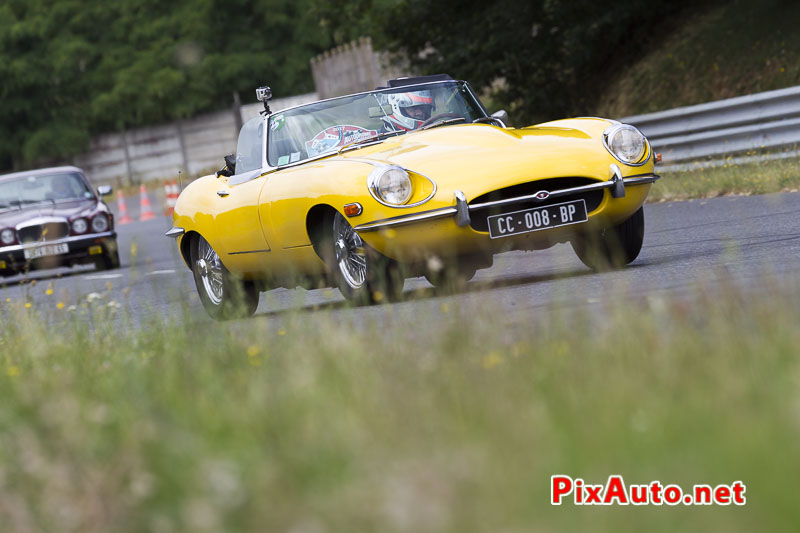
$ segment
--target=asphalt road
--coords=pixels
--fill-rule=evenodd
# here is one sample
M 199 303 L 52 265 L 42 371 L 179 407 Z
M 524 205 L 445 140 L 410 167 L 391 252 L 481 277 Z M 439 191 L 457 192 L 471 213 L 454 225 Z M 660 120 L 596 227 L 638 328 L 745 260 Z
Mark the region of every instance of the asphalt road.
M 286 309 L 305 310 L 312 314 L 320 307 L 357 318 L 362 313 L 385 313 L 393 309 L 416 313 L 446 305 L 478 305 L 489 300 L 513 317 L 528 317 L 538 309 L 546 309 L 556 301 L 561 305 L 588 306 L 609 296 L 609 289 L 624 286 L 630 294 L 648 296 L 667 293 L 690 294 L 694 289 L 715 284 L 722 273 L 742 286 L 758 290 L 765 277 L 800 279 L 800 193 L 785 193 L 777 195 L 721 198 L 646 205 L 646 238 L 640 257 L 625 270 L 596 274 L 582 265 L 568 245 L 558 245 L 548 250 L 533 252 L 510 252 L 496 257 L 494 267 L 480 271 L 463 292 L 440 297 L 422 277 L 405 281 L 406 301 L 394 304 L 355 309 L 345 305 L 337 290 L 279 289 L 262 294 L 257 316 L 261 319 L 279 319 Z M 137 324 L 150 317 L 187 316 L 190 321 L 210 321 L 201 307 L 190 271 L 182 263 L 173 240 L 163 236 L 171 224 L 165 216 L 118 227 L 122 269 L 97 273 L 92 267 L 63 268 L 0 280 L 0 306 L 26 299 L 38 308 L 63 306 L 58 312 L 69 312 L 69 307 L 93 298 L 128 314 Z M 189 310 L 188 315 L 179 314 L 179 309 Z

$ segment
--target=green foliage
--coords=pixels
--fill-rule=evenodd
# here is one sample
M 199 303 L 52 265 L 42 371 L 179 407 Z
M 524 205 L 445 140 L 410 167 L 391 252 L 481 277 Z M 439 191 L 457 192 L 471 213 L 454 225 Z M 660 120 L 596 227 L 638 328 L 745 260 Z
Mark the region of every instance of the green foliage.
M 691 290 L 669 295 L 628 288 L 614 279 L 582 309 L 573 304 L 522 305 L 512 314 L 482 298 L 439 299 L 370 308 L 280 312 L 237 322 L 209 323 L 183 290 L 173 298 L 174 308 L 157 310 L 139 326 L 124 318 L 125 302 L 110 301 L 111 292 L 58 303 L 60 296 L 25 287 L 0 304 L 0 518 L 2 532 L 181 532 L 328 531 L 332 532 L 713 531 L 795 531 L 800 517 L 794 485 L 800 429 L 797 412 L 800 395 L 800 286 L 796 277 L 765 275 L 747 290 L 721 270 Z M 549 505 L 549 476 L 562 473 L 599 484 L 616 472 L 628 483 L 727 484 L 740 479 L 747 485 L 747 506 L 578 508 L 568 501 L 559 508 Z M 556 293 L 574 294 L 572 277 L 556 288 Z
M 597 113 L 603 116 L 622 117 L 778 89 L 800 84 L 800 36 L 797 27 L 800 16 L 800 4 L 790 0 L 764 0 L 760 2 L 733 0 L 701 13 L 682 17 L 673 23 L 677 27 L 665 41 L 647 50 L 644 56 L 613 80 L 597 105 Z
M 70 155 L 85 148 L 91 134 L 173 119 L 231 105 L 233 91 L 241 92 L 243 101 L 254 100 L 253 88 L 266 82 L 275 85 L 279 96 L 294 94 L 312 89 L 308 58 L 331 46 L 327 31 L 307 31 L 320 25 L 311 15 L 313 0 L 234 0 L 180 0 L 166 4 L 152 0 L 86 1 L 13 0 L 0 5 L 0 80 L 0 169 L 30 165 L 54 157 Z
M 402 0 L 373 19 L 379 29 L 374 35 L 379 44 L 392 51 L 403 50 L 422 73 L 444 72 L 468 80 L 479 88 L 495 88 L 494 100 L 508 108 L 517 125 L 577 114 L 586 114 L 613 75 L 642 53 L 644 46 L 661 29 L 657 22 L 663 17 L 678 12 L 687 2 L 658 2 L 632 0 L 610 3 L 591 0 L 537 0 L 526 2 L 503 0 L 492 2 L 445 0 L 434 2 L 423 0 Z
M 470 81 L 496 107 L 505 107 L 517 126 L 570 115 L 621 114 L 707 100 L 791 85 L 800 81 L 800 71 L 790 52 L 800 46 L 794 28 L 799 8 L 789 0 L 770 0 L 757 4 L 747 2 L 619 0 L 613 3 L 586 0 L 548 0 L 479 2 L 475 0 L 178 0 L 166 4 L 152 0 L 5 0 L 0 7 L 0 171 L 58 160 L 85 149 L 91 135 L 171 120 L 229 106 L 236 91 L 244 101 L 253 101 L 253 87 L 269 82 L 280 97 L 312 90 L 309 58 L 331 47 L 369 34 L 378 48 L 407 56 L 418 74 L 445 73 Z

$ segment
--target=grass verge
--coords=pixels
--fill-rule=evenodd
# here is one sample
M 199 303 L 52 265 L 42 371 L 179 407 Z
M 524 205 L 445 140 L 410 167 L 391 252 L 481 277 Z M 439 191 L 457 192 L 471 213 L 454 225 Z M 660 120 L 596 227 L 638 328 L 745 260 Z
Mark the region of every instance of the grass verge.
M 35 531 L 293 531 L 525 531 L 628 530 L 791 531 L 800 519 L 792 484 L 800 466 L 796 452 L 800 398 L 800 283 L 766 278 L 761 291 L 749 294 L 724 279 L 690 297 L 627 296 L 624 287 L 613 287 L 586 310 L 555 306 L 534 316 L 506 316 L 483 301 L 456 307 L 443 299 L 439 311 L 420 317 L 413 306 L 401 305 L 341 312 L 291 312 L 275 317 L 220 324 L 155 320 L 136 328 L 121 327 L 117 309 L 96 298 L 68 308 L 43 310 L 34 302 L 5 304 L 0 342 L 0 522 L 8 533 Z M 598 484 L 617 472 L 629 483 L 719 484 L 741 480 L 748 486 L 746 507 L 550 507 L 549 476 L 562 473 Z M 58 332 L 48 328 L 54 312 L 63 318 Z M 91 334 L 81 313 L 93 316 Z
M 699 163 L 693 168 L 683 171 L 660 172 L 657 166 L 656 171 L 663 177 L 652 187 L 647 201 L 671 201 L 732 195 L 747 195 L 766 194 L 787 191 L 796 191 L 800 189 L 800 167 L 796 158 L 765 160 L 742 163 L 737 163 L 735 157 L 729 157 L 720 166 L 706 167 Z

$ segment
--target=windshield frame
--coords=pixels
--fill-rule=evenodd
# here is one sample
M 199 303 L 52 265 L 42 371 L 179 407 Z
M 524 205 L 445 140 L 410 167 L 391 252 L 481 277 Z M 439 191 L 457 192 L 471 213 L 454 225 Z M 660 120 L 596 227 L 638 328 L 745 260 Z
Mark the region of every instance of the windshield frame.
M 271 165 L 269 159 L 269 145 L 272 132 L 271 127 L 271 121 L 273 117 L 301 108 L 347 98 L 364 97 L 378 94 L 419 90 L 432 86 L 452 84 L 462 84 L 475 104 L 477 109 L 483 116 L 477 118 L 485 118 L 490 116 L 485 107 L 469 83 L 463 80 L 441 80 L 397 87 L 382 87 L 378 89 L 334 97 L 285 108 L 266 116 L 264 124 L 267 133 L 265 136 L 262 156 L 263 170 L 262 174 L 296 166 L 326 158 L 338 155 L 344 151 L 348 151 L 356 147 L 362 147 L 381 143 L 390 138 L 416 132 L 422 130 L 399 131 L 388 137 L 365 142 L 343 147 L 345 150 L 333 150 L 291 163 L 280 165 Z

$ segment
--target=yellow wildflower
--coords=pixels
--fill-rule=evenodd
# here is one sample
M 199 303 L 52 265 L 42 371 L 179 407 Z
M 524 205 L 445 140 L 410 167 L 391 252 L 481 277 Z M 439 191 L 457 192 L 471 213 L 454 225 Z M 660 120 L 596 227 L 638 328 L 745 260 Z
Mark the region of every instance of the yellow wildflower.
M 491 369 L 500 364 L 504 362 L 504 358 L 498 352 L 492 352 L 485 356 L 482 363 L 483 368 L 487 370 Z

